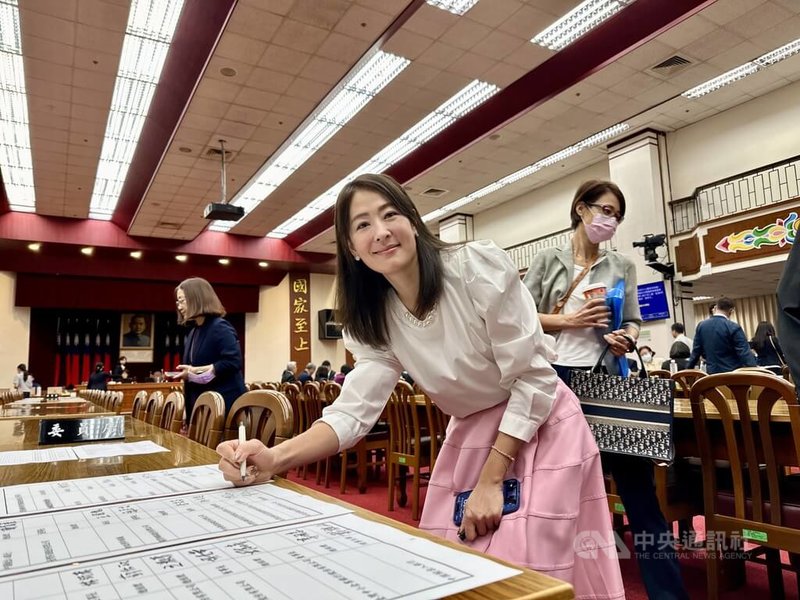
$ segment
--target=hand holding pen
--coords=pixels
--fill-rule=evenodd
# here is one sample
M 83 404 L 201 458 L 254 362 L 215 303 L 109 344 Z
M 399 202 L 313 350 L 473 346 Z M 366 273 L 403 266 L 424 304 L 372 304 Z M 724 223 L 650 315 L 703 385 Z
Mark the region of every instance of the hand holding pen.
M 272 453 L 260 440 L 254 439 L 243 441 L 246 437 L 246 431 L 240 423 L 238 439 L 225 441 L 218 445 L 216 450 L 221 457 L 219 468 L 222 472 L 225 479 L 237 486 L 249 485 L 255 483 L 262 483 L 270 480 L 274 472 L 274 459 Z

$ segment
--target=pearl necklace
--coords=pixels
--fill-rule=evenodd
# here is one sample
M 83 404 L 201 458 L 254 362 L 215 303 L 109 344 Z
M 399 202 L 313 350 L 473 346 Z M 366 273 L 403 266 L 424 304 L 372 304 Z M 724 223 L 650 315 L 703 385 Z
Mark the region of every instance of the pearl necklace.
M 421 320 L 416 318 L 410 311 L 404 310 L 403 316 L 413 326 L 420 328 L 427 328 L 432 324 L 437 312 L 438 305 L 435 305 L 427 314 L 424 319 Z

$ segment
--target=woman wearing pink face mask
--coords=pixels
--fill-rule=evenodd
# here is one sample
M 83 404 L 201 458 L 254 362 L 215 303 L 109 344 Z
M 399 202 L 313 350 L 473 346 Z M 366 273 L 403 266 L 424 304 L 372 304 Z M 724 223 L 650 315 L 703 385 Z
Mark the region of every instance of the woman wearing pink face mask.
M 626 212 L 625 198 L 618 186 L 611 182 L 594 180 L 583 183 L 576 192 L 569 212 L 573 234 L 569 243 L 560 248 L 549 248 L 536 255 L 523 281 L 534 298 L 543 330 L 556 337 L 557 360 L 554 367 L 559 377 L 569 385 L 571 369 L 589 369 L 594 366 L 607 344 L 612 354 L 620 357 L 630 350 L 639 333 L 641 317 L 638 301 L 636 270 L 632 260 L 614 251 L 602 250 L 599 245 L 612 239 Z M 654 487 L 652 462 L 635 457 L 603 454 L 603 466 L 614 476 L 633 534 L 642 578 L 650 598 L 683 599 L 688 597 L 682 582 L 677 557 L 665 541 L 672 540 L 671 532 L 660 510 Z M 610 316 L 603 297 L 587 299 L 583 292 L 591 284 L 603 284 L 610 290 L 621 278 L 626 282 L 622 326 L 619 330 L 609 331 Z M 615 362 L 607 355 L 606 368 L 612 373 L 616 372 Z M 659 546 L 652 540 L 662 540 Z

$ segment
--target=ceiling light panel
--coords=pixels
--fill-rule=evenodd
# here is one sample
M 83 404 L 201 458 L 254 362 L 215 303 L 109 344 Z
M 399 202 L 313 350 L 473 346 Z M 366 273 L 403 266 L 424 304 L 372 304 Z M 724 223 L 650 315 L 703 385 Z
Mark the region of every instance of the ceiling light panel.
M 531 42 L 555 51 L 561 50 L 627 6 L 631 4 L 633 0 L 586 0 L 547 28 L 532 38 Z
M 684 92 L 681 96 L 692 99 L 703 96 L 744 78 L 762 69 L 767 68 L 800 52 L 800 38 L 765 54 L 753 60 L 743 64 Z
M 350 181 L 362 173 L 381 173 L 411 152 L 429 140 L 441 131 L 485 101 L 500 89 L 495 85 L 475 80 L 457 93 L 383 149 L 286 221 L 269 233 L 267 237 L 283 238 L 318 216 L 333 205 L 341 189 Z
M 585 149 L 595 146 L 612 138 L 629 129 L 629 125 L 625 123 L 619 123 L 542 159 L 531 165 L 527 166 L 459 199 L 452 202 L 423 216 L 423 221 L 428 222 L 438 219 L 466 205 L 501 189 L 539 171 L 544 168 L 560 162 L 571 156 L 576 154 Z
M 478 2 L 478 0 L 426 0 L 427 4 L 432 6 L 460 16 L 464 14 Z
M 245 208 L 245 216 L 262 202 L 316 152 L 386 86 L 410 64 L 409 59 L 379 51 L 362 61 L 354 70 L 353 74 L 333 90 L 320 106 L 281 147 L 256 175 L 237 195 L 230 203 Z M 209 228 L 214 231 L 228 231 L 236 223 L 228 221 L 214 221 Z
M 25 212 L 35 212 L 35 198 L 25 82 L 21 45 L 21 35 L 17 0 L 0 0 L 0 170 L 11 210 Z
M 183 5 L 183 0 L 134 0 L 131 6 L 106 129 L 90 205 L 89 218 L 109 220 L 114 212 L 141 134 L 161 73 Z

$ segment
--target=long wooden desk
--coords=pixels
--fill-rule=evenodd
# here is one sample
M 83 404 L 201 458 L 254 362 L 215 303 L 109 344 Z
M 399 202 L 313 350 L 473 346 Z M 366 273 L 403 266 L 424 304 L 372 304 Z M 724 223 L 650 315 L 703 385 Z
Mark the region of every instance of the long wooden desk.
M 20 406 L 3 405 L 0 409 L 0 421 L 23 419 L 38 421 L 43 418 L 82 417 L 113 416 L 114 412 L 87 401 L 78 401 L 69 403 L 35 404 Z
M 773 408 L 770 420 L 774 422 L 786 423 L 790 423 L 789 409 L 786 403 L 782 400 L 778 400 L 775 404 Z M 674 402 L 674 419 L 692 419 L 692 413 L 690 399 L 678 399 L 676 398 Z M 718 411 L 710 402 L 706 402 L 706 413 L 708 418 L 714 420 L 719 420 L 720 418 Z M 736 401 L 732 399 L 728 399 L 728 404 L 734 419 L 738 420 L 739 416 Z M 757 420 L 757 400 L 750 400 L 748 403 L 753 420 Z
M 126 416 L 126 442 L 148 439 L 171 450 L 165 453 L 40 464 L 16 465 L 0 469 L 0 486 L 148 471 L 177 467 L 218 463 L 216 452 L 184 437 Z M 276 484 L 299 493 L 352 508 L 355 515 L 399 529 L 407 533 L 467 552 L 480 555 L 524 571 L 520 575 L 453 596 L 463 600 L 565 600 L 574 598 L 573 590 L 568 584 L 531 570 L 524 569 L 482 554 L 364 509 L 314 491 L 282 478 L 276 478 Z M 38 447 L 38 427 L 35 422 L 20 420 L 0 421 L 0 451 L 33 449 Z

